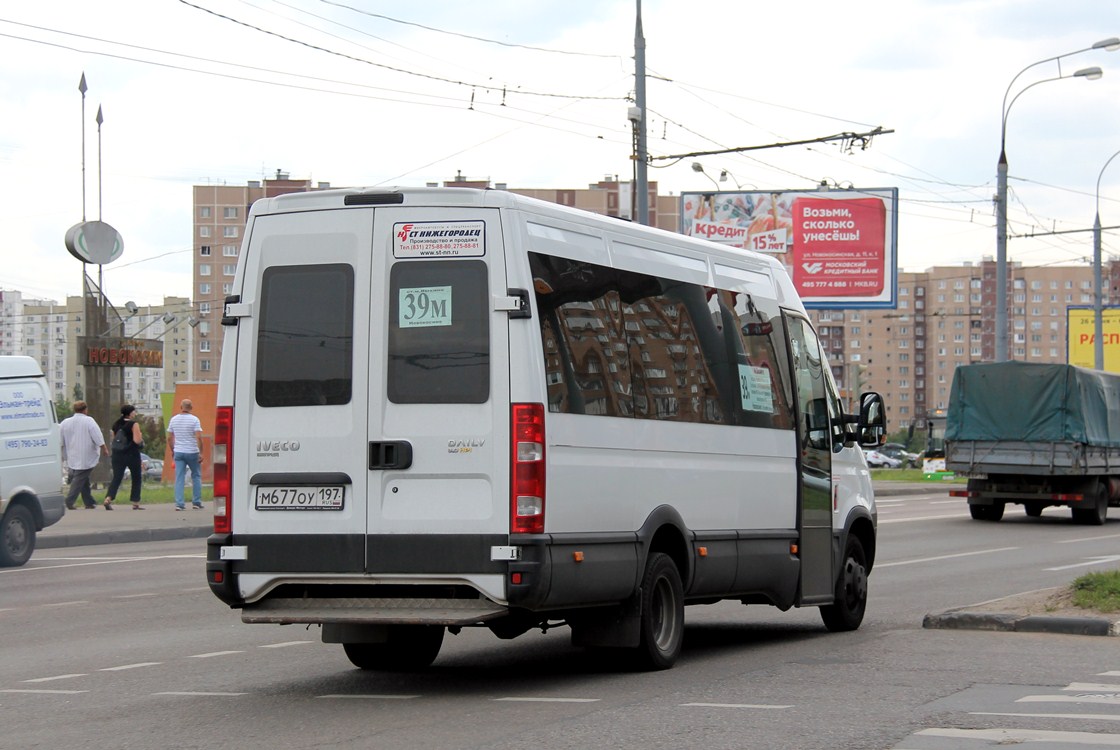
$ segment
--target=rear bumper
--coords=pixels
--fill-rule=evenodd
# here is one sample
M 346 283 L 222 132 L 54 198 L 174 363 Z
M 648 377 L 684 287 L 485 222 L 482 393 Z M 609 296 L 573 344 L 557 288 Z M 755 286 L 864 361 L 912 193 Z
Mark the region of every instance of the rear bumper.
M 43 528 L 48 527 L 58 522 L 65 515 L 64 494 L 39 494 L 39 500 L 43 515 Z

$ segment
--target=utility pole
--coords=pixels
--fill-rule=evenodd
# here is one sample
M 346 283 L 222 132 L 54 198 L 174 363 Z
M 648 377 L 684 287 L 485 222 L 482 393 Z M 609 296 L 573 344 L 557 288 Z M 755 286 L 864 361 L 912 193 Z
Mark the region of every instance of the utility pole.
M 641 0 L 636 0 L 637 8 L 635 35 L 635 103 L 637 111 L 631 118 L 636 132 L 635 174 L 636 178 L 634 188 L 636 194 L 637 222 L 643 225 L 649 225 L 649 196 L 647 171 L 648 167 L 646 111 L 645 70 L 645 42 L 642 25 L 641 12 Z

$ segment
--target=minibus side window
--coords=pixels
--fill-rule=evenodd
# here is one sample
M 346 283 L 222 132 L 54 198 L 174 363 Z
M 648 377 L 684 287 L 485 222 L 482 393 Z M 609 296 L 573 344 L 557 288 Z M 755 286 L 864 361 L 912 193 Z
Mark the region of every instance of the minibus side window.
M 530 252 L 543 350 L 549 410 L 555 412 L 694 423 L 793 429 L 794 423 L 781 313 L 774 302 L 771 309 L 757 309 L 748 294 L 714 289 L 702 285 Z
M 285 407 L 346 404 L 351 401 L 354 304 L 354 270 L 346 263 L 297 266 L 274 266 L 264 270 L 260 295 L 260 311 L 257 331 L 256 400 L 261 407 Z

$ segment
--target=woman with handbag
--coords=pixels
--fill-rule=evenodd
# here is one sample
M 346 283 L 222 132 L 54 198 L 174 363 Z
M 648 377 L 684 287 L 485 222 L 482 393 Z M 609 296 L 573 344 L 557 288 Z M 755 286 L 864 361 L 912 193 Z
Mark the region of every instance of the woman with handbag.
M 134 418 L 136 410 L 133 405 L 123 405 L 121 409 L 121 417 L 112 425 L 111 456 L 113 474 L 104 503 L 105 510 L 113 510 L 113 502 L 122 480 L 126 467 L 130 472 L 132 485 L 130 499 L 134 510 L 145 509 L 140 505 L 142 481 L 141 449 L 143 442 L 140 426 Z

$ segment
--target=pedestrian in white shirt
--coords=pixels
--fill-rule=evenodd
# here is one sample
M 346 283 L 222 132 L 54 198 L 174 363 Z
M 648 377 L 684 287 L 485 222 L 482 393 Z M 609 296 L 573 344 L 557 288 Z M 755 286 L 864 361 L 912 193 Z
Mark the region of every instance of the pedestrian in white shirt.
M 175 469 L 175 479 L 174 492 L 176 511 L 185 510 L 185 500 L 184 496 L 186 471 L 190 469 L 192 486 L 192 508 L 202 510 L 201 454 L 200 449 L 202 432 L 200 420 L 192 414 L 193 404 L 189 398 L 181 401 L 181 412 L 172 417 L 168 425 L 168 444 L 172 453 Z
M 97 506 L 91 490 L 90 476 L 102 455 L 110 455 L 100 429 L 95 420 L 87 414 L 88 405 L 85 401 L 79 400 L 72 404 L 73 415 L 60 422 L 60 432 L 67 466 L 70 471 L 70 487 L 65 499 L 66 508 L 72 510 L 76 509 L 75 502 L 80 493 L 85 509 L 92 509 Z

